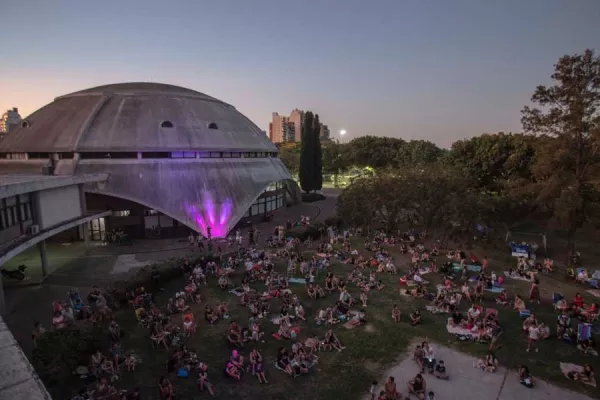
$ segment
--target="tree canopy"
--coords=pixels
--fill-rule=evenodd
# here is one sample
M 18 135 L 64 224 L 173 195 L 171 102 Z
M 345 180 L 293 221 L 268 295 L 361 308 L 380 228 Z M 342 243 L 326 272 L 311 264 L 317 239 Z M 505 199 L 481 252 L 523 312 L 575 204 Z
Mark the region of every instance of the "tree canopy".
M 306 111 L 304 115 L 302 126 L 300 154 L 299 167 L 299 175 L 300 185 L 303 191 L 309 192 L 321 189 L 323 180 L 322 173 L 322 153 L 320 141 L 320 123 L 318 114 L 314 114 L 310 111 Z

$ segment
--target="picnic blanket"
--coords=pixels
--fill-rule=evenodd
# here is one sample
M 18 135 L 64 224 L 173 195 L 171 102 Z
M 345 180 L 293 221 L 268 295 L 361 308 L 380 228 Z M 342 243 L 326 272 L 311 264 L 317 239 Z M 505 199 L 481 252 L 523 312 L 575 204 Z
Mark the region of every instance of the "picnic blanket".
M 445 313 L 446 311 L 440 307 L 429 305 L 427 307 L 426 305 L 426 310 L 434 314 Z
M 483 289 L 486 291 L 494 293 L 501 293 L 504 289 L 500 287 L 491 287 L 493 288 L 489 288 Z
M 583 372 L 583 367 L 579 365 L 568 363 L 560 363 L 560 368 L 563 374 L 569 379 L 572 379 L 568 376 L 570 372 L 574 372 L 579 373 Z M 589 382 L 579 381 L 585 384 L 589 385 L 593 387 L 596 387 L 596 383 L 595 379 Z
M 327 256 L 327 254 L 325 253 L 316 253 L 316 255 L 322 258 L 326 258 Z
M 289 278 L 288 282 L 290 283 L 305 284 L 306 284 L 306 279 L 304 278 Z
M 465 337 L 470 338 L 473 340 L 475 340 L 479 338 L 479 336 L 478 332 L 472 332 L 471 330 L 463 328 L 459 326 L 454 326 L 450 323 L 452 319 L 450 318 L 448 321 L 446 328 L 449 333 L 456 336 L 461 336 Z
M 585 291 L 595 297 L 600 298 L 600 290 L 596 289 L 589 289 Z
M 505 277 L 510 278 L 508 279 L 520 280 L 528 282 L 531 282 L 531 280 L 525 277 L 523 277 L 519 275 L 512 275 L 507 271 L 502 272 L 504 273 Z
M 245 293 L 241 290 L 232 289 L 234 290 L 230 290 L 230 294 L 231 293 L 238 297 L 242 296 Z
M 313 354 L 311 361 L 307 361 L 306 366 L 309 370 L 310 369 L 315 366 L 318 362 L 318 356 L 314 356 Z M 280 367 L 277 362 L 274 362 L 274 365 L 276 369 L 280 371 L 285 372 L 285 370 Z
M 469 264 L 471 265 L 467 265 L 467 267 L 468 271 L 475 272 L 481 272 L 481 266 L 479 265 Z M 456 262 L 454 262 L 453 265 L 453 270 L 456 272 L 458 272 L 462 270 L 461 264 Z
M 406 283 L 407 286 L 410 287 L 414 287 L 419 285 L 415 282 L 416 281 L 411 280 L 407 280 Z M 429 282 L 425 280 L 422 280 L 421 285 L 425 285 L 429 284 Z

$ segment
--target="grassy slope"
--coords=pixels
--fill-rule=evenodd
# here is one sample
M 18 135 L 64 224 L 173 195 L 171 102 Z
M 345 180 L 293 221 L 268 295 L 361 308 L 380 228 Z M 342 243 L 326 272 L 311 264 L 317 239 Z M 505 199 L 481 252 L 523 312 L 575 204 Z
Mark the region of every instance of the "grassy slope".
M 245 376 L 241 382 L 235 383 L 224 378 L 221 372 L 229 353 L 225 337 L 227 323 L 221 322 L 214 326 L 208 326 L 202 317 L 205 303 L 193 306 L 199 325 L 198 333 L 188 341 L 188 348 L 196 349 L 202 361 L 208 362 L 210 378 L 216 386 L 218 398 L 237 399 L 357 399 L 366 392 L 372 379 L 380 379 L 383 371 L 392 364 L 405 349 L 412 338 L 421 336 L 475 355 L 486 353 L 486 345 L 457 341 L 445 331 L 446 316 L 423 313 L 424 325 L 412 328 L 407 322 L 407 312 L 416 308 L 424 309 L 425 302 L 398 296 L 397 276 L 381 276 L 386 286 L 382 292 L 371 292 L 367 312 L 369 328 L 360 327 L 350 330 L 338 325 L 335 330 L 348 349 L 340 353 L 336 352 L 322 353 L 318 367 L 307 377 L 290 378 L 272 367 L 278 346 L 291 346 L 290 342 L 278 341 L 269 335 L 276 331 L 276 326 L 267 321 L 262 324 L 267 334 L 267 342 L 257 347 L 266 359 L 267 377 L 270 381 L 270 385 L 261 385 L 250 375 Z M 529 365 L 534 375 L 592 395 L 591 388 L 578 386 L 564 379 L 557 365 L 561 360 L 578 364 L 590 363 L 599 371 L 598 357 L 583 357 L 572 347 L 555 340 L 540 343 L 540 353 L 525 353 L 525 338 L 520 335 L 521 320 L 516 313 L 507 309 L 501 309 L 500 320 L 505 330 L 497 356 L 504 366 L 513 367 L 523 363 Z M 138 325 L 132 310 L 126 310 L 117 314 L 117 320 L 127 332 L 124 349 L 133 349 L 142 355 L 144 362 L 135 373 L 125 374 L 118 386 L 128 387 L 139 386 L 143 389 L 143 398 L 157 398 L 157 384 L 159 376 L 166 375 L 165 364 L 169 354 L 163 349 L 153 350 L 146 330 Z M 542 296 L 545 301 L 542 305 L 533 307 L 534 313 L 554 329 L 555 314 L 551 308 L 550 293 L 557 288 L 570 297 L 578 289 L 565 282 L 561 272 L 553 276 L 542 278 Z M 301 324 L 301 339 L 309 332 L 324 333 L 324 328 L 315 326 L 312 320 L 318 309 L 335 301 L 333 296 L 315 303 L 308 300 L 302 285 L 292 287 L 300 297 L 311 320 Z M 231 317 L 246 326 L 249 315 L 248 309 L 237 305 L 237 298 L 216 288 L 214 280 L 204 292 L 204 299 L 213 304 L 218 298 L 231 301 Z M 171 377 L 177 392 L 185 399 L 209 396 L 197 392 L 194 379 L 183 380 L 175 377 Z M 491 267 L 497 271 L 508 268 L 509 256 L 487 251 Z M 158 304 L 164 304 L 167 297 L 182 287 L 182 279 L 168 284 L 165 291 L 157 296 Z M 506 283 L 510 294 L 519 293 L 527 295 L 528 284 L 519 280 Z M 391 306 L 397 302 L 403 310 L 403 323 L 395 324 L 390 320 Z M 345 278 L 351 267 L 337 263 L 332 268 L 337 275 Z M 407 257 L 397 256 L 396 266 L 406 269 Z M 439 277 L 428 275 L 433 287 Z M 358 295 L 358 289 L 350 284 L 352 294 Z M 277 310 L 279 302 L 275 301 L 271 310 Z M 487 293 L 489 305 L 493 300 L 492 295 Z M 233 281 L 239 282 L 242 277 L 236 276 Z M 452 360 L 446 360 L 451 370 Z M 464 302 L 461 307 L 465 309 L 469 306 Z M 277 269 L 284 269 L 281 262 Z

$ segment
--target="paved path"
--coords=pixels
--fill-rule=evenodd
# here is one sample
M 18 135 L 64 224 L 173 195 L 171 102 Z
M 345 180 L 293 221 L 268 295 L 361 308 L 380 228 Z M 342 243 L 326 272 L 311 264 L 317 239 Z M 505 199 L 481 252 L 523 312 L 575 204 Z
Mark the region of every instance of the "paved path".
M 436 399 L 451 400 L 463 400 L 467 399 L 482 400 L 592 400 L 590 397 L 551 385 L 543 381 L 536 380 L 536 385 L 535 389 L 529 389 L 519 384 L 516 374 L 501 367 L 494 373 L 484 372 L 477 368 L 473 368 L 474 358 L 449 348 L 433 345 L 438 360 L 444 360 L 450 380 L 446 381 L 440 380 L 428 374 L 424 375 L 428 390 L 434 391 Z M 389 376 L 393 376 L 401 393 L 407 395 L 406 382 L 414 377 L 419 371 L 411 356 L 409 356 L 400 363 L 386 372 L 379 380 L 382 387 Z M 371 400 L 368 396 L 363 400 Z

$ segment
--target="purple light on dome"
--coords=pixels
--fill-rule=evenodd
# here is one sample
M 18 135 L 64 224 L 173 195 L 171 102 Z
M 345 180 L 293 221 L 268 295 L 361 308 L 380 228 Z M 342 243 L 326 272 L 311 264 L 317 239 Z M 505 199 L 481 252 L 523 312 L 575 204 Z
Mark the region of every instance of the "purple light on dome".
M 210 227 L 212 237 L 225 237 L 227 233 L 227 223 L 231 214 L 232 208 L 232 203 L 230 199 L 227 199 L 220 204 L 215 204 L 209 192 L 204 192 L 202 196 L 202 206 L 201 208 L 191 203 L 185 202 L 185 210 L 189 218 L 194 221 L 199 232 L 206 237 L 208 236 L 208 228 Z

